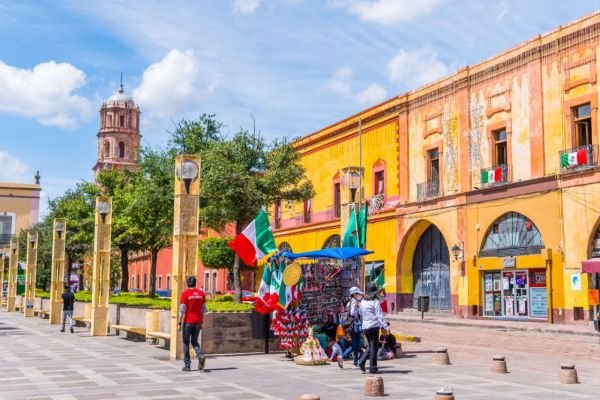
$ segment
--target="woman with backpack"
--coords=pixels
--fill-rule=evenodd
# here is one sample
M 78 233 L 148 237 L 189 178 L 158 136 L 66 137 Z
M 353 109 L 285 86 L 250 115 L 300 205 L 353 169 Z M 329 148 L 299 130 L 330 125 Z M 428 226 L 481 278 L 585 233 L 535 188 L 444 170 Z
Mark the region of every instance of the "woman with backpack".
M 381 307 L 380 302 L 377 296 L 380 290 L 376 284 L 370 284 L 367 288 L 365 297 L 360 303 L 360 314 L 362 321 L 362 327 L 368 342 L 368 348 L 360 359 L 359 366 L 362 372 L 367 372 L 365 367 L 367 356 L 370 360 L 369 373 L 377 373 L 377 355 L 379 344 L 379 333 L 380 329 L 387 331 L 389 330 L 389 325 L 385 319 Z
M 362 291 L 357 287 L 353 287 L 349 289 L 349 293 L 352 298 L 346 307 L 349 315 L 348 320 L 351 338 L 354 369 L 358 369 L 359 354 L 362 334 L 362 322 L 360 312 L 360 304 L 363 297 Z

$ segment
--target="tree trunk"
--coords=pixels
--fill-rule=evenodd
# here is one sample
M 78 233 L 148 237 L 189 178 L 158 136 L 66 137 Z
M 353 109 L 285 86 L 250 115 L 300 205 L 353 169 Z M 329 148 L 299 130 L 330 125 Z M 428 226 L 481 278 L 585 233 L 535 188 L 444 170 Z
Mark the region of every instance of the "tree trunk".
M 121 249 L 120 247 L 121 257 L 121 292 L 128 292 L 129 277 L 128 268 L 128 250 L 126 247 L 122 247 Z
M 242 294 L 241 287 L 240 271 L 241 269 L 241 261 L 239 257 L 236 252 L 233 270 L 234 297 L 234 301 L 237 303 L 241 303 Z M 240 221 L 236 221 L 236 236 L 240 234 L 242 230 Z
M 151 261 L 150 280 L 149 293 L 149 297 L 155 297 L 156 295 L 156 277 L 157 263 L 158 249 L 152 249 L 151 252 Z

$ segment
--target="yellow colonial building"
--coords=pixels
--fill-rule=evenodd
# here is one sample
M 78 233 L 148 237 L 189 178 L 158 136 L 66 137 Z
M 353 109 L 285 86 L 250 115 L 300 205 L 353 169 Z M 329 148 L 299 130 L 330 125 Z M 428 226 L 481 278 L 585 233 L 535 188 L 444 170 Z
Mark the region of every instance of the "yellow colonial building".
M 39 215 L 40 187 L 38 177 L 35 178 L 37 183 L 31 184 L 0 182 L 0 249 L 8 245 L 13 235 L 17 235 L 22 230 L 26 230 L 38 222 Z
M 297 140 L 295 144 L 317 195 L 303 204 L 278 202 L 273 209 L 277 245 L 295 252 L 338 246 L 350 204 L 368 200 L 370 209 L 366 248 L 375 252 L 366 258 L 367 267 L 384 271 L 391 312 L 416 306 L 417 296 L 429 295 L 432 308 L 447 310 L 462 318 L 502 318 L 567 323 L 591 320 L 598 297 L 600 258 L 600 169 L 598 165 L 598 76 L 600 72 L 600 12 L 531 39 L 488 60 L 466 67 L 430 85 L 405 93 Z

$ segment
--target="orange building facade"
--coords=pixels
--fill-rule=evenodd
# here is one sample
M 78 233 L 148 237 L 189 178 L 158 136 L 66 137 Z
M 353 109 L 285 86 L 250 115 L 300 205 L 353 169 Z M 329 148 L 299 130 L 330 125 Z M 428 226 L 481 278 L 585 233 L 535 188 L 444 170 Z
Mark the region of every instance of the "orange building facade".
M 348 187 L 343 175 L 344 168 L 355 167 L 361 171 L 359 198 L 371 201 L 366 247 L 375 253 L 366 257 L 366 267 L 384 271 L 387 295 L 393 311 L 416 306 L 418 296 L 429 296 L 432 308 L 447 310 L 462 318 L 495 318 L 565 323 L 584 323 L 593 318 L 600 281 L 600 170 L 598 166 L 598 74 L 600 70 L 600 13 L 596 13 L 532 39 L 478 64 L 468 66 L 434 83 L 393 98 L 295 141 L 308 175 L 315 186 L 316 197 L 301 204 L 279 203 L 272 209 L 278 246 L 297 252 L 340 244 Z

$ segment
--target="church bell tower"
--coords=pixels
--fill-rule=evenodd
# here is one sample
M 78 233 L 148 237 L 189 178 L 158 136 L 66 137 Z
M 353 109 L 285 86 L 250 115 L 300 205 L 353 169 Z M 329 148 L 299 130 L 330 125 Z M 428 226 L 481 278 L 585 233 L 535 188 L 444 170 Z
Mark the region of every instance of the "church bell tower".
M 141 136 L 139 127 L 140 115 L 140 110 L 131 97 L 124 93 L 122 81 L 119 90 L 103 103 L 100 110 L 100 129 L 97 134 L 98 140 L 97 161 L 93 168 L 95 175 L 101 170 L 108 168 L 127 169 L 131 170 L 137 168 L 137 155 L 141 140 Z

